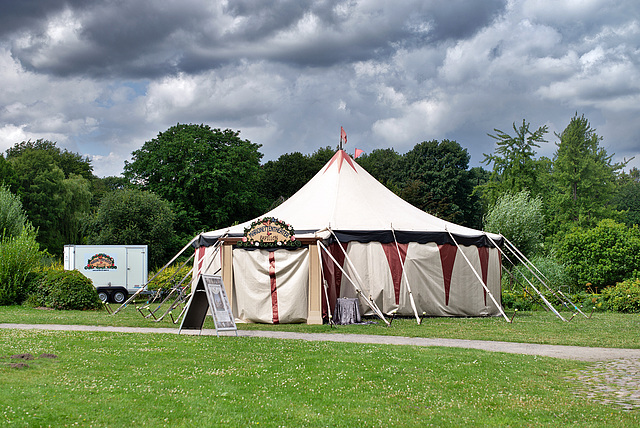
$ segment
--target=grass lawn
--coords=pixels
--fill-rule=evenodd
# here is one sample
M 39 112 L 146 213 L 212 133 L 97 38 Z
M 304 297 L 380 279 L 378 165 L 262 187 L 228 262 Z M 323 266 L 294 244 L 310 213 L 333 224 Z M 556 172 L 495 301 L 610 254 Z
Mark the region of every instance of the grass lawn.
M 0 426 L 181 426 L 284 427 L 324 426 L 349 427 L 482 426 L 580 426 L 640 426 L 640 411 L 627 411 L 575 396 L 577 371 L 589 365 L 581 362 L 461 349 L 386 346 L 209 336 L 188 336 L 85 332 L 0 330 Z M 30 367 L 10 368 L 8 355 L 31 353 L 36 359 L 25 361 Z M 57 359 L 37 358 L 43 353 L 58 355 Z
M 417 325 L 414 319 L 396 319 L 389 328 L 383 324 L 340 326 L 332 328 L 327 325 L 311 326 L 302 324 L 292 325 L 237 324 L 239 329 L 261 329 L 303 332 L 344 333 L 406 336 L 411 337 L 431 337 L 484 340 L 601 347 L 640 348 L 640 315 L 598 312 L 594 313 L 590 320 L 579 314 L 570 322 L 562 322 L 551 313 L 543 311 L 519 312 L 512 323 L 507 323 L 502 317 L 480 318 L 424 318 L 422 325 Z M 109 315 L 104 311 L 57 311 L 36 309 L 19 306 L 0 307 L 0 323 L 73 324 L 178 328 L 168 317 L 157 323 L 151 318 L 145 319 L 133 306 L 129 306 L 116 315 Z M 205 324 L 205 328 L 214 328 L 209 316 Z M 570 318 L 572 313 L 564 312 L 565 318 Z
M 5 426 L 251 426 L 283 427 L 326 426 L 346 427 L 429 426 L 640 426 L 640 410 L 627 411 L 574 393 L 580 389 L 578 371 L 594 366 L 588 363 L 532 356 L 493 353 L 477 350 L 327 343 L 257 338 L 24 330 L 0 330 L 0 425 Z M 502 318 L 426 318 L 420 327 L 412 319 L 396 319 L 389 328 L 382 324 L 342 326 L 272 325 L 239 324 L 239 329 L 259 329 L 477 339 L 590 346 L 639 348 L 640 316 L 598 312 L 589 320 L 579 315 L 566 324 L 545 311 L 519 313 L 511 325 Z M 0 308 L 0 323 L 41 323 L 159 327 L 177 328 L 169 319 L 155 323 L 130 306 L 114 317 L 103 311 L 53 311 L 15 306 Z M 13 368 L 11 355 L 29 353 L 36 358 L 24 361 L 29 367 Z M 37 358 L 40 354 L 56 354 L 57 359 Z M 204 328 L 214 328 L 209 317 Z

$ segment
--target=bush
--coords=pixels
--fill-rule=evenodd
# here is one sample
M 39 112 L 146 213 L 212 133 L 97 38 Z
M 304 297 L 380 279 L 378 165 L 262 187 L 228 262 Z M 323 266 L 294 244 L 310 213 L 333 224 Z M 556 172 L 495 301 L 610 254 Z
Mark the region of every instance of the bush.
M 531 198 L 529 192 L 525 190 L 515 194 L 506 194 L 500 197 L 496 203 L 489 211 L 484 220 L 484 227 L 486 231 L 503 234 L 510 242 L 527 256 L 535 253 L 541 245 L 544 227 L 544 217 L 542 213 L 542 200 L 538 198 Z
M 640 313 L 640 279 L 636 278 L 636 279 L 626 281 L 619 283 L 615 286 L 606 288 L 600 291 L 607 309 L 618 312 L 631 313 Z
M 0 242 L 0 305 L 20 304 L 24 301 L 31 291 L 29 285 L 32 281 L 34 273 L 38 271 L 43 253 L 39 250 L 39 246 L 36 240 L 36 231 L 30 224 L 26 224 L 18 236 L 13 237 L 2 235 Z
M 102 303 L 99 298 L 97 292 L 90 279 L 86 277 L 76 270 L 72 271 L 64 271 L 55 269 L 51 269 L 44 272 L 37 285 L 37 290 L 29 297 L 28 304 L 32 306 L 40 306 L 63 310 L 77 310 L 96 309 L 101 307 Z
M 520 291 L 514 290 L 504 289 L 502 292 L 502 304 L 505 310 L 515 310 L 522 311 L 531 310 L 534 303 L 532 298 L 529 293 L 525 293 L 523 289 L 519 290 Z
M 599 288 L 617 283 L 629 278 L 634 271 L 640 269 L 640 230 L 636 227 L 629 228 L 623 224 L 607 219 L 600 222 L 594 229 L 576 229 L 562 237 L 557 246 L 557 255 L 560 261 L 565 264 L 572 283 L 581 286 L 591 283 L 594 287 Z

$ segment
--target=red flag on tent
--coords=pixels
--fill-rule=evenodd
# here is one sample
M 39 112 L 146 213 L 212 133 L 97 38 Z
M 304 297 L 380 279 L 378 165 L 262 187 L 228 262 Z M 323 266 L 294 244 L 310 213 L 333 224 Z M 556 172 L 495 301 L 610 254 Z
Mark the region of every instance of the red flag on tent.
M 357 159 L 363 152 L 364 154 L 364 150 L 363 150 L 356 148 L 355 147 L 354 159 Z
M 341 125 L 341 132 L 340 143 L 342 144 L 346 144 L 347 142 L 347 135 L 343 127 Z

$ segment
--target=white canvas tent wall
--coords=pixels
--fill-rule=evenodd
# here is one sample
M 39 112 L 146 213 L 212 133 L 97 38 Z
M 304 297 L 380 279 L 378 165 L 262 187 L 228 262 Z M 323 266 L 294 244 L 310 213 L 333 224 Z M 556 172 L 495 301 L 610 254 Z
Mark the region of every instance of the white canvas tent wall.
M 325 244 L 350 277 L 355 277 L 354 267 L 364 283 L 364 295 L 372 298 L 384 313 L 395 311 L 400 315 L 414 315 L 408 296 L 406 283 L 410 284 L 418 313 L 430 316 L 476 316 L 499 315 L 500 311 L 490 299 L 460 251 L 464 253 L 499 304 L 501 268 L 500 254 L 485 233 L 448 222 L 426 213 L 404 201 L 377 181 L 341 149 L 303 188 L 279 206 L 260 217 L 274 217 L 292 225 L 298 238 L 322 236 Z M 227 278 L 232 277 L 232 284 L 225 284 L 236 316 L 249 321 L 270 323 L 305 322 L 309 317 L 308 301 L 311 297 L 307 272 L 317 253 L 311 252 L 308 247 L 295 250 L 273 250 L 233 248 L 231 272 L 226 273 Z M 240 238 L 251 221 L 227 228 L 201 234 L 195 243 L 197 253 L 194 272 L 218 273 L 223 265 L 222 257 L 207 249 L 222 236 Z M 322 288 L 322 309 L 324 317 L 333 310 L 337 297 L 356 297 L 355 290 L 327 255 L 323 254 L 323 278 L 327 280 L 329 308 Z M 332 233 L 326 229 L 333 231 L 353 264 L 345 263 L 345 257 Z M 501 235 L 491 235 L 492 240 L 501 244 Z M 361 303 L 364 314 L 371 314 L 369 307 Z M 461 247 L 455 245 L 450 232 Z

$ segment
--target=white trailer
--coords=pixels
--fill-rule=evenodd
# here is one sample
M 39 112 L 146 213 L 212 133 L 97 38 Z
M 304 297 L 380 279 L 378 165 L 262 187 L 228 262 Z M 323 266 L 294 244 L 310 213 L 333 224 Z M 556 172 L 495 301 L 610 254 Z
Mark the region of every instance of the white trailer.
M 134 293 L 147 283 L 148 273 L 148 253 L 146 245 L 64 245 L 64 270 L 77 270 L 87 277 L 91 279 L 101 300 L 105 302 L 123 303 L 129 295 Z

